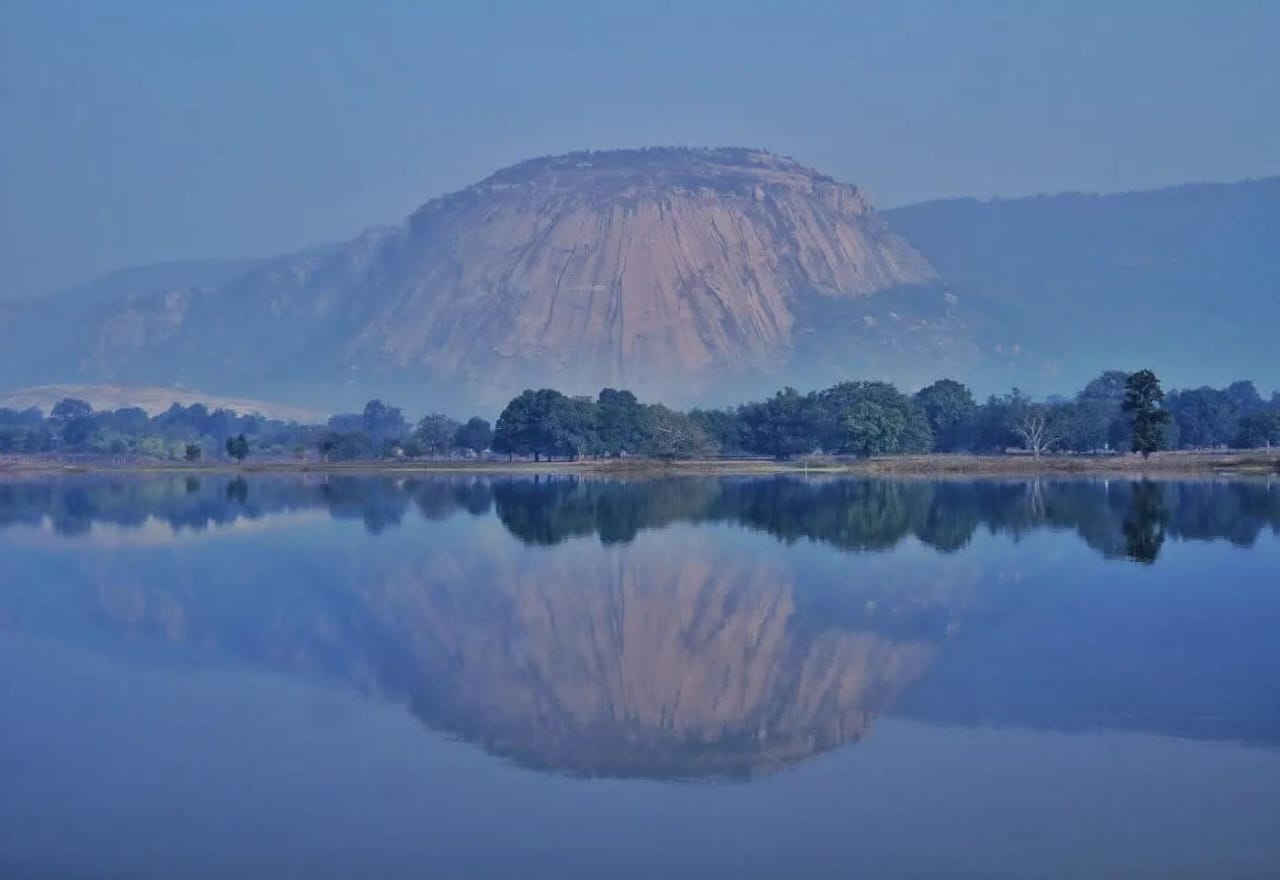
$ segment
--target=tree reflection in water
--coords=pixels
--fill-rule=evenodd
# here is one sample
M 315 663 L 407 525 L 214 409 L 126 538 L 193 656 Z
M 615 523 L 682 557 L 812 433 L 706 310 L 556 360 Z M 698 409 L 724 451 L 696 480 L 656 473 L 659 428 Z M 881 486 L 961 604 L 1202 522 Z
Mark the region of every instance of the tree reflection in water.
M 415 516 L 437 523 L 455 516 L 494 517 L 515 541 L 479 543 L 485 530 L 452 530 L 450 541 L 376 541 L 354 561 L 332 547 L 313 548 L 306 559 L 284 550 L 221 557 L 216 566 L 183 564 L 179 557 L 105 556 L 70 572 L 59 586 L 95 619 L 134 636 L 225 651 L 263 667 L 335 682 L 404 702 L 424 721 L 521 763 L 573 774 L 689 778 L 751 777 L 859 738 L 907 687 L 925 675 L 953 635 L 997 610 L 1003 597 L 991 571 L 947 562 L 981 531 L 1017 537 L 1042 529 L 1074 534 L 1105 557 L 1155 564 L 1166 539 L 1253 542 L 1264 528 L 1280 532 L 1280 494 L 1262 482 L 806 480 L 788 477 L 624 481 L 563 478 L 225 478 L 38 480 L 0 483 L 0 526 L 51 524 L 57 535 L 83 535 L 99 522 L 130 529 L 159 521 L 180 534 L 295 510 L 318 509 L 382 535 Z M 812 541 L 852 554 L 879 553 L 911 539 L 932 549 L 925 559 L 877 570 L 872 563 L 804 571 L 772 541 L 722 541 L 723 533 L 665 527 L 681 523 L 734 525 L 790 543 Z
M 0 526 L 49 520 L 57 533 L 83 533 L 94 521 L 133 527 L 157 518 L 176 529 L 198 529 L 305 508 L 323 508 L 336 518 L 359 518 L 373 534 L 398 525 L 411 507 L 433 521 L 459 514 L 486 515 L 492 507 L 509 533 L 528 545 L 554 545 L 575 537 L 594 536 L 605 544 L 626 544 L 643 531 L 682 522 L 725 522 L 766 532 L 787 543 L 809 539 L 849 551 L 884 551 L 911 537 L 944 553 L 965 547 L 979 529 L 1017 537 L 1038 529 L 1073 530 L 1091 547 L 1107 557 L 1154 562 L 1165 540 L 1223 540 L 1249 547 L 1264 529 L 1280 532 L 1280 493 L 1268 482 L 1229 481 L 1025 480 L 935 481 L 918 480 L 688 477 L 632 481 L 569 477 L 495 478 L 267 477 L 236 478 L 96 478 L 0 482 Z

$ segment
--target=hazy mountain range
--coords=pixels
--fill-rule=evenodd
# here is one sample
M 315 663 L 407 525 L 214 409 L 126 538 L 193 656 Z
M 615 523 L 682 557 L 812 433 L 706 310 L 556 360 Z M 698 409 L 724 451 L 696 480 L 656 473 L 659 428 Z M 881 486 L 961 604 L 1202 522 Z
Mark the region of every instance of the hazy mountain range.
M 271 259 L 172 263 L 123 270 L 69 291 L 10 304 L 0 311 L 0 390 L 35 384 L 104 383 L 198 389 L 204 393 L 273 399 L 333 411 L 381 394 L 415 408 L 434 406 L 493 412 L 523 387 L 547 385 L 582 394 L 613 384 L 674 403 L 718 403 L 763 394 L 787 383 L 808 388 L 846 378 L 883 377 L 910 388 L 949 374 L 988 392 L 1015 384 L 1043 393 L 1072 391 L 1104 368 L 1152 366 L 1175 385 L 1252 378 L 1264 389 L 1280 386 L 1272 339 L 1280 313 L 1280 178 L 1108 196 L 1061 195 L 1002 201 L 948 200 L 877 212 L 857 188 L 773 154 L 743 149 L 654 149 L 573 154 L 520 163 L 463 190 L 428 202 L 401 225 L 368 230 L 352 240 Z

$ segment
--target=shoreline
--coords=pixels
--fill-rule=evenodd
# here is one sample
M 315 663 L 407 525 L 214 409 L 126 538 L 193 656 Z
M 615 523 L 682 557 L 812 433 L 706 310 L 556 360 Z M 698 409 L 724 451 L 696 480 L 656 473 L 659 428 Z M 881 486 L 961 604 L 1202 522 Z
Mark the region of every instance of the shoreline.
M 1147 477 L 1206 476 L 1280 476 L 1280 451 L 1255 450 L 1235 452 L 1162 452 L 1145 459 L 1135 454 L 1102 456 L 959 455 L 937 454 L 874 457 L 866 459 L 814 456 L 785 461 L 758 459 L 712 459 L 667 461 L 652 459 L 604 459 L 551 462 L 448 460 L 337 462 L 270 461 L 235 463 L 135 462 L 119 463 L 14 457 L 0 462 L 0 480 L 7 476 L 98 474 L 193 474 L 210 473 L 265 474 L 487 474 L 504 475 L 575 474 L 639 478 L 661 476 L 837 475 L 903 477 L 1021 477 L 1098 475 Z

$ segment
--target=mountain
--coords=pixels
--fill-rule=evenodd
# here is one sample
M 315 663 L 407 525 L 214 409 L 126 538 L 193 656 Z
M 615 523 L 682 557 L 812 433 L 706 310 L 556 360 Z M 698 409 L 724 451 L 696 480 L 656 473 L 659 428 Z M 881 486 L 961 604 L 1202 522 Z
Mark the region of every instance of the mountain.
M 429 202 L 399 226 L 371 230 L 341 245 L 252 264 L 229 279 L 164 284 L 72 306 L 66 296 L 34 302 L 4 330 L 9 356 L 0 366 L 10 382 L 182 383 L 216 392 L 283 397 L 314 404 L 355 403 L 374 394 L 396 395 L 407 403 L 452 401 L 496 407 L 524 387 L 548 383 L 573 392 L 593 392 L 610 383 L 681 403 L 755 392 L 786 377 L 807 383 L 870 371 L 891 373 L 969 356 L 972 346 L 931 266 L 869 204 L 857 188 L 769 153 L 738 149 L 653 149 L 577 154 L 523 162 L 459 192 Z
M 991 378 L 1046 391 L 1072 392 L 1104 368 L 1153 367 L 1170 385 L 1191 386 L 1250 378 L 1263 388 L 1280 388 L 1280 360 L 1275 356 L 1276 328 L 1280 326 L 1280 177 L 1229 184 L 1194 184 L 1153 191 L 1102 196 L 1073 194 L 986 201 L 967 199 L 927 203 L 885 211 L 885 216 L 931 263 L 967 308 L 966 313 L 991 361 Z
M 79 383 L 197 388 L 224 396 L 284 400 L 323 411 L 354 407 L 377 395 L 409 407 L 493 414 L 520 389 L 548 385 L 583 394 L 614 384 L 675 405 L 722 403 L 760 396 L 786 384 L 811 388 L 847 378 L 888 378 L 910 389 L 944 375 L 968 381 L 982 394 L 1018 385 L 1036 393 L 1071 393 L 1103 369 L 1151 367 L 1172 387 L 1252 378 L 1265 390 L 1280 386 L 1273 339 L 1280 313 L 1280 178 L 1112 195 L 1064 195 L 994 201 L 954 200 L 875 211 L 858 188 L 776 155 L 754 150 L 662 148 L 579 153 L 524 162 L 424 205 L 400 225 L 367 230 L 352 240 L 271 259 L 172 264 L 123 271 L 73 291 L 0 307 L 0 387 Z

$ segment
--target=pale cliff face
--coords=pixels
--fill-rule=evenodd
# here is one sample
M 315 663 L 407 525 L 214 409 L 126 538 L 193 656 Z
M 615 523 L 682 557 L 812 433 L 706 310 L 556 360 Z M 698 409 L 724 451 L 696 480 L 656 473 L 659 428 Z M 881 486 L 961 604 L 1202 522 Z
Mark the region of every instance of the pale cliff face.
M 931 267 L 871 210 L 857 190 L 772 155 L 742 151 L 654 151 L 658 153 L 587 155 L 526 163 L 453 196 L 428 204 L 412 218 L 404 243 L 401 284 L 374 314 L 348 350 L 351 355 L 503 386 L 531 369 L 574 385 L 581 383 L 639 385 L 658 379 L 775 368 L 784 363 L 793 344 L 797 301 L 804 296 L 851 298 L 934 279 Z
M 848 378 L 803 371 L 816 358 L 849 370 L 859 356 L 874 368 L 898 346 L 934 352 L 938 339 L 958 338 L 939 289 L 932 312 L 917 310 L 894 292 L 931 287 L 935 272 L 867 203 L 859 191 L 779 156 L 744 150 L 657 149 L 568 155 L 516 165 L 464 190 L 429 202 L 400 226 L 372 230 L 344 244 L 254 263 L 231 278 L 153 289 L 130 289 L 105 301 L 27 322 L 33 329 L 61 334 L 19 361 L 48 381 L 159 383 L 314 400 L 306 390 L 351 388 L 367 397 L 431 392 L 431 404 L 497 408 L 524 388 L 551 385 L 572 393 L 592 393 L 609 384 L 682 405 L 739 394 L 737 389 Z

